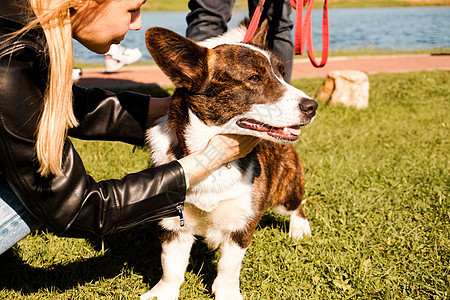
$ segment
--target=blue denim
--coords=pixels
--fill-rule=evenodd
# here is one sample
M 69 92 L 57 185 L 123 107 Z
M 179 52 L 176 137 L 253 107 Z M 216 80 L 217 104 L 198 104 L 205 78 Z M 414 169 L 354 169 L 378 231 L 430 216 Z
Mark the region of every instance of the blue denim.
M 0 179 L 0 254 L 1 254 L 10 248 L 33 231 L 41 226 L 41 223 L 25 208 L 6 181 Z
M 284 62 L 286 75 L 284 79 L 289 83 L 292 71 L 294 54 L 294 47 L 292 35 L 292 30 L 294 25 L 290 17 L 292 8 L 289 0 L 269 0 L 265 2 L 264 9 L 262 13 L 261 21 L 267 17 L 269 24 L 267 39 L 268 41 L 268 47 Z M 208 38 L 222 34 L 227 31 L 227 24 L 230 20 L 235 0 L 190 0 L 188 4 L 190 11 L 186 18 L 188 26 L 186 32 L 186 36 L 195 41 L 201 41 Z M 249 16 L 251 18 L 258 4 L 258 0 L 248 0 Z

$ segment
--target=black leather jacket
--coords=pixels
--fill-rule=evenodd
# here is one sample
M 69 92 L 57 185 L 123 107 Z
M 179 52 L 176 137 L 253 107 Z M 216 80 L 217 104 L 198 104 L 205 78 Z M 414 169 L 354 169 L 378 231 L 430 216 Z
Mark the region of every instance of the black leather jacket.
M 45 39 L 41 30 L 34 30 L 19 38 L 9 39 L 6 35 L 22 27 L 25 19 L 23 10 L 14 5 L 20 1 L 0 0 L 0 180 L 6 180 L 30 212 L 58 235 L 77 237 L 101 236 L 148 221 L 181 214 L 186 192 L 186 184 L 182 167 L 177 161 L 161 167 L 147 169 L 137 173 L 130 174 L 119 180 L 96 181 L 88 175 L 78 154 L 68 137 L 64 147 L 62 170 L 64 176 L 51 176 L 45 179 L 37 174 L 38 165 L 35 152 L 35 135 L 39 118 L 43 104 L 43 95 L 46 85 L 47 71 Z M 137 145 L 143 145 L 150 96 L 141 94 L 128 92 L 116 94 L 100 89 L 86 89 L 74 85 L 74 111 L 80 125 L 69 131 L 69 136 L 85 139 L 96 139 L 121 141 Z

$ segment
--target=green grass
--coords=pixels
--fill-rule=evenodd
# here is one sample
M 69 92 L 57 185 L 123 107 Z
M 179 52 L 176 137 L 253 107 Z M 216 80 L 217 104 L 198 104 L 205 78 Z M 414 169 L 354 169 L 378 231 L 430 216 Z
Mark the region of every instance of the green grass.
M 420 54 L 441 55 L 450 55 L 450 49 L 443 48 L 429 49 L 405 50 L 401 50 L 395 49 L 397 50 L 378 49 L 371 47 L 367 48 L 362 48 L 354 50 L 346 50 L 344 49 L 330 52 L 329 57 L 352 56 L 375 55 L 409 55 Z M 315 56 L 318 60 L 322 55 L 322 51 L 315 51 Z M 304 57 L 302 58 L 307 58 L 307 53 L 302 56 L 294 56 L 297 58 Z
M 450 5 L 450 2 L 447 0 L 433 0 L 429 1 L 425 0 L 372 0 L 332 0 L 328 2 L 330 8 L 347 8 L 360 7 L 364 8 L 369 7 L 396 7 L 419 6 L 441 6 Z M 316 8 L 323 8 L 323 1 L 315 1 L 314 6 Z
M 440 5 L 438 6 L 450 5 L 448 0 L 397 0 L 333 0 L 328 2 L 328 6 L 331 8 L 340 8 L 363 7 L 382 7 L 415 6 L 421 6 Z M 188 0 L 148 0 L 146 4 L 143 6 L 143 10 L 154 11 L 188 11 Z M 248 8 L 246 0 L 236 0 L 234 8 L 238 10 L 247 10 Z M 322 8 L 324 1 L 315 1 L 314 6 L 316 8 Z
M 449 299 L 450 273 L 450 220 L 449 201 L 450 145 L 449 141 L 450 111 L 450 72 L 434 71 L 396 74 L 382 74 L 370 76 L 370 108 L 361 111 L 340 106 L 334 107 L 321 103 L 314 123 L 305 129 L 296 145 L 306 168 L 306 197 L 305 208 L 314 236 L 300 241 L 294 241 L 287 237 L 288 219 L 269 211 L 260 224 L 243 262 L 241 277 L 241 290 L 245 299 Z M 160 250 L 153 224 L 140 227 L 104 238 L 104 251 L 100 239 L 87 240 L 56 237 L 44 229 L 27 237 L 11 250 L 0 256 L 0 299 L 135 299 L 158 281 L 161 274 L 159 258 Z M 103 142 L 83 142 L 75 139 L 75 144 L 83 158 L 90 173 L 97 179 L 117 177 L 146 167 L 148 154 L 143 148 L 131 153 L 132 147 L 126 144 Z M 210 251 L 199 241 L 194 247 L 180 299 L 211 299 L 210 292 L 218 256 L 218 251 Z M 316 95 L 324 79 L 303 79 L 292 83 L 312 96 Z M 140 91 L 153 92 L 143 87 Z

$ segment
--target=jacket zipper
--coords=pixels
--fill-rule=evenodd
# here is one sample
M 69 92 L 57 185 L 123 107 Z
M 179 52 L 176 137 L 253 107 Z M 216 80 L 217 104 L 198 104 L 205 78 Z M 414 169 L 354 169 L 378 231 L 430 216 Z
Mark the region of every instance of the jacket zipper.
M 166 207 L 159 212 L 154 214 L 151 216 L 145 219 L 143 219 L 139 221 L 130 223 L 126 225 L 118 226 L 117 229 L 122 230 L 136 226 L 136 225 L 151 221 L 155 221 L 163 219 L 164 217 L 168 217 L 168 215 L 172 214 L 167 212 L 174 208 L 178 213 L 178 215 L 180 219 L 180 225 L 182 228 L 185 224 L 184 214 L 183 211 L 184 206 L 183 204 L 179 204 L 174 207 L 175 206 L 170 206 Z M 172 216 L 174 216 L 173 213 Z
M 179 213 L 180 223 L 180 227 L 186 226 L 185 225 L 185 221 L 183 211 L 184 206 L 183 205 L 179 205 L 175 208 L 177 209 Z

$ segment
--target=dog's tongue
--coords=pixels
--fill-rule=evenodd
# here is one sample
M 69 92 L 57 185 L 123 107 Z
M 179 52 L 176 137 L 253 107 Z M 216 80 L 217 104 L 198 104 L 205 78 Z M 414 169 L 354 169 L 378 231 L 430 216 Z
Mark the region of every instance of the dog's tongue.
M 296 135 L 297 136 L 301 134 L 301 128 L 299 127 L 284 127 L 283 130 L 284 133 L 289 133 L 293 135 Z
M 271 128 L 267 133 L 268 135 L 276 137 L 294 141 L 297 139 L 298 135 L 300 135 L 301 131 L 300 127 L 295 126 L 297 127 L 291 127 L 275 128 Z
M 242 119 L 237 122 L 238 126 L 249 129 L 261 132 L 265 132 L 271 136 L 288 140 L 295 141 L 300 134 L 301 134 L 301 130 L 300 126 L 282 127 L 272 127 L 268 126 L 263 123 L 254 120 L 246 119 Z

